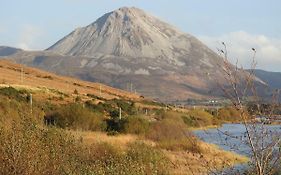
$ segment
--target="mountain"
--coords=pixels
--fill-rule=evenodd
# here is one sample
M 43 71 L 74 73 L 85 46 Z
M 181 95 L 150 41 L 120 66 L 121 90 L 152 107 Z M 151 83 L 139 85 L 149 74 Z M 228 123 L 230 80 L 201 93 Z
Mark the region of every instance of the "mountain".
M 49 50 L 65 55 L 95 57 L 99 56 L 100 54 L 105 55 L 113 55 L 115 56 L 141 58 L 139 57 L 157 59 L 178 65 L 182 65 L 185 63 L 179 58 L 183 55 L 186 55 L 197 46 L 202 44 L 199 41 L 190 35 L 183 33 L 172 26 L 159 20 L 157 18 L 147 14 L 143 11 L 134 7 L 130 8 L 125 7 L 106 14 L 90 25 L 82 28 L 77 29 L 49 48 Z M 207 49 L 204 45 L 202 49 Z
M 269 87 L 270 87 L 274 89 L 281 89 L 281 72 L 271 72 L 257 69 L 255 70 L 254 71 L 255 76 L 259 78 L 263 81 L 269 85 Z M 252 70 L 247 70 L 250 71 Z
M 16 62 L 64 75 L 71 76 L 90 81 L 101 82 L 114 87 L 136 92 L 140 94 L 164 101 L 186 100 L 192 98 L 200 99 L 222 95 L 217 91 L 218 82 L 223 82 L 223 71 L 221 67 L 223 59 L 192 35 L 183 32 L 153 16 L 137 8 L 133 8 L 124 7 L 111 12 L 104 15 L 88 26 L 76 29 L 59 41 L 45 51 L 27 52 L 20 52 L 8 57 Z
M 5 46 L 0 46 L 0 56 L 8 56 L 16 53 L 21 51 L 23 50 L 11 47 Z

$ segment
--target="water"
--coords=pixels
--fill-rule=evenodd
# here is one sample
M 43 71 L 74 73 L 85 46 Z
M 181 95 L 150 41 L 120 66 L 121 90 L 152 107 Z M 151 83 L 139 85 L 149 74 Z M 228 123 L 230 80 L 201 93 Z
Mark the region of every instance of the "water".
M 229 151 L 233 151 L 239 154 L 245 155 L 247 156 L 251 155 L 251 151 L 249 146 L 247 146 L 246 131 L 245 126 L 242 124 L 225 124 L 221 126 L 223 127 L 212 129 L 204 130 L 200 130 L 194 131 L 194 133 L 197 137 L 206 142 L 218 145 L 220 147 L 225 150 Z M 257 125 L 256 134 L 260 133 L 261 131 L 262 130 L 267 132 L 267 135 L 264 137 L 268 139 L 264 141 L 269 143 L 272 138 L 273 140 L 272 136 L 276 136 L 281 134 L 281 125 Z M 263 129 L 261 128 L 264 127 Z
M 194 131 L 194 133 L 197 137 L 206 142 L 218 145 L 221 148 L 228 151 L 233 151 L 239 154 L 241 154 L 250 157 L 252 153 L 251 149 L 250 148 L 247 143 L 246 129 L 244 125 L 240 124 L 225 124 L 220 127 L 220 128 L 204 130 L 200 130 Z M 263 142 L 265 144 L 270 144 L 275 137 L 279 138 L 279 137 L 281 133 L 281 125 L 255 125 L 255 129 L 257 129 L 253 132 L 256 133 L 256 137 L 259 138 L 262 134 L 262 130 L 265 136 Z M 248 169 L 248 165 L 243 164 L 245 165 L 236 165 L 236 166 L 229 169 L 223 170 L 222 174 L 232 174 L 229 172 L 242 172 Z M 276 146 L 276 150 L 280 149 Z

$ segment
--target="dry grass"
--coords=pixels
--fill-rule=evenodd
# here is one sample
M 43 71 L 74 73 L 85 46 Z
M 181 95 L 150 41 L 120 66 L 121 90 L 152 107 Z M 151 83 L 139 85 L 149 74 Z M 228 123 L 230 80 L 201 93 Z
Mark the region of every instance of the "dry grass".
M 107 133 L 99 132 L 88 132 L 70 131 L 76 138 L 81 139 L 82 137 L 83 143 L 84 143 L 88 145 L 99 143 L 108 143 L 108 144 L 116 146 L 122 149 L 126 149 L 128 145 L 137 141 L 142 141 L 146 143 L 147 144 L 154 146 L 155 144 L 154 142 L 146 140 L 144 140 L 138 136 L 136 135 L 132 135 L 128 134 L 124 135 L 121 134 L 116 136 L 112 136 L 105 134 Z
M 209 126 L 195 127 L 189 127 L 189 130 L 192 131 L 201 130 L 205 130 L 217 128 L 220 126 L 218 125 L 209 125 Z
M 22 65 L 16 64 L 6 60 L 0 60 L 0 84 L 9 85 L 22 85 L 28 87 L 46 87 L 49 89 L 55 89 L 64 93 L 73 93 L 76 88 L 80 94 L 93 94 L 99 97 L 100 91 L 100 85 L 102 88 L 102 97 L 106 99 L 121 98 L 133 99 L 133 100 L 137 101 L 141 99 L 138 95 L 121 90 L 110 87 L 102 84 L 83 81 L 68 77 L 60 76 L 34 68 L 30 68 Z M 21 72 L 21 68 L 23 68 L 23 75 Z
M 186 151 L 168 151 L 164 149 L 161 149 L 164 153 L 169 159 L 170 163 L 170 169 L 173 174 L 205 174 L 210 170 L 220 170 L 223 168 L 232 166 L 236 164 L 243 163 L 247 162 L 249 160 L 246 157 L 230 152 L 219 149 L 216 145 L 208 144 L 203 142 L 199 142 L 200 147 L 202 151 L 201 153 L 194 153 Z M 146 144 L 155 147 L 156 143 L 151 141 L 145 140 L 139 136 L 133 135 L 128 135 L 108 136 L 107 134 L 99 132 L 82 132 L 70 131 L 76 138 L 81 139 L 82 137 L 83 143 L 89 145 L 102 143 L 106 143 L 115 147 L 119 148 L 124 151 L 128 149 L 128 145 L 129 145 L 137 141 L 141 141 Z
M 219 149 L 217 146 L 213 145 L 202 142 L 201 141 L 200 146 L 203 151 L 202 153 L 195 153 L 179 151 L 178 152 L 174 151 L 165 151 L 165 153 L 171 161 L 173 165 L 172 169 L 172 173 L 175 174 L 184 174 L 188 175 L 195 174 L 205 174 L 208 172 L 213 171 L 220 170 L 227 167 L 230 167 L 236 164 L 245 163 L 249 160 L 245 157 L 234 153 L 233 152 L 229 152 Z

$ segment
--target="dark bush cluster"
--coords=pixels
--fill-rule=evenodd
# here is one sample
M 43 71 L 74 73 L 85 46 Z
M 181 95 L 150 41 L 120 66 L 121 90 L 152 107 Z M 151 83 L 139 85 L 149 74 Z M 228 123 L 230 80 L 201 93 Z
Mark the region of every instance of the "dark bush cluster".
M 74 104 L 70 104 L 62 106 L 58 109 L 55 111 L 50 113 L 45 116 L 45 122 L 48 124 L 52 124 L 59 127 L 77 130 L 83 130 L 100 131 L 104 131 L 106 128 L 106 123 L 104 118 L 102 114 L 98 113 L 96 113 L 85 107 L 81 104 L 73 103 Z
M 142 135 L 146 134 L 149 128 L 150 124 L 147 120 L 141 117 L 137 116 L 131 116 L 120 119 L 118 118 L 112 118 L 107 120 L 107 130 L 108 132 L 130 134 Z

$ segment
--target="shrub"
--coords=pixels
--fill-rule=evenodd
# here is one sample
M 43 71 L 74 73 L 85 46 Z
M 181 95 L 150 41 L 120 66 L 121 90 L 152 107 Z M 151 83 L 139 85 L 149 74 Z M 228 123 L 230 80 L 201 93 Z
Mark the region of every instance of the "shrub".
M 184 123 L 181 119 L 182 118 L 175 117 L 177 118 L 167 118 L 160 121 L 154 123 L 150 128 L 150 129 L 147 134 L 146 137 L 156 142 L 157 142 L 158 147 L 169 150 L 181 150 L 195 152 L 200 152 L 201 150 L 198 144 L 196 137 L 191 134 L 187 129 L 185 124 Z
M 185 124 L 190 127 L 198 126 L 198 124 L 195 117 L 189 116 L 182 116 L 182 118 Z
M 164 174 L 169 171 L 167 169 L 166 159 L 163 153 L 155 148 L 142 144 L 135 144 L 129 145 L 128 150 L 120 150 L 118 146 L 105 143 L 98 143 L 91 146 L 84 144 L 78 139 L 62 129 L 54 127 L 47 127 L 41 124 L 40 121 L 33 117 L 26 117 L 29 110 L 26 106 L 27 104 L 14 101 L 9 101 L 5 103 L 0 98 L 0 104 L 7 111 L 2 114 L 2 107 L 0 109 L 0 168 L 0 174 L 46 175 L 51 174 L 57 175 L 64 174 L 135 174 L 139 175 L 144 174 Z M 80 111 L 80 106 L 76 107 L 71 105 L 63 106 L 58 110 L 65 111 L 69 116 L 71 112 L 76 113 L 65 108 L 69 108 L 74 107 L 75 111 Z M 18 110 L 10 110 L 14 107 Z M 37 108 L 34 112 L 40 111 Z
M 43 128 L 39 126 L 29 118 L 22 118 L 15 120 L 9 126 L 4 122 L 0 122 L 0 170 L 0 174 L 20 174 L 27 175 L 32 174 L 36 175 L 43 174 L 80 174 L 84 165 L 80 163 L 79 155 L 80 145 L 71 136 L 60 130 L 52 128 Z
M 87 108 L 92 109 L 90 110 L 102 113 L 109 113 L 114 110 L 116 109 L 111 105 L 111 104 L 99 102 L 98 104 L 93 104 L 92 101 L 88 101 L 85 103 Z
M 1 97 L 0 100 L 0 121 L 3 120 L 8 121 L 17 120 L 21 118 L 21 116 L 28 115 L 35 121 L 42 124 L 44 113 L 42 110 L 43 109 L 35 104 L 34 104 L 32 108 L 32 114 L 31 112 L 31 108 L 30 104 L 25 102 L 26 101 L 18 101 L 14 99 L 10 99 L 7 97 Z
M 122 99 L 112 99 L 114 100 L 107 101 L 106 104 L 110 104 L 113 108 L 118 109 L 116 108 L 121 108 L 122 110 L 123 115 L 127 115 L 125 116 L 131 115 L 135 115 L 137 110 L 136 110 L 134 102 L 128 101 L 126 101 Z
M 12 87 L 5 87 L 0 89 L 0 94 L 14 100 L 21 101 L 27 101 L 27 91 L 22 90 L 18 90 Z
M 57 111 L 46 116 L 45 120 L 47 121 L 51 121 L 57 126 L 62 128 L 66 128 L 78 130 L 85 130 L 100 131 L 104 131 L 106 127 L 106 123 L 102 117 L 99 113 L 95 113 L 90 110 L 89 109 L 84 107 L 80 104 L 70 104 L 63 106 L 57 110 Z
M 119 99 L 114 99 L 108 101 L 97 103 L 99 104 L 94 104 L 90 101 L 87 101 L 86 103 L 87 107 L 88 107 L 93 110 L 109 114 L 112 118 L 116 118 L 119 117 L 119 108 L 121 108 L 122 112 L 122 116 L 126 116 L 135 115 L 137 110 L 134 104 L 134 102 L 127 101 Z
M 115 120 L 119 119 L 120 115 L 119 117 L 120 113 L 120 111 L 116 109 L 115 109 L 111 111 L 110 112 L 109 114 L 112 119 Z
M 81 97 L 79 96 L 77 96 L 74 101 L 75 102 L 77 103 L 82 101 Z
M 112 133 L 110 132 L 117 133 L 124 132 L 124 125 L 126 121 L 125 117 L 124 119 L 123 117 L 121 120 L 118 118 L 110 118 L 112 119 L 108 119 L 106 120 L 107 124 L 107 132 L 108 132 Z
M 149 122 L 145 119 L 140 117 L 134 116 L 132 116 L 127 118 L 124 124 L 124 132 L 127 133 L 133 134 L 142 135 L 146 134 L 149 128 Z
M 187 114 L 187 115 L 182 116 L 182 118 L 184 122 L 187 126 L 194 127 L 210 126 L 211 125 L 218 124 L 218 121 L 209 113 L 203 110 L 199 109 L 193 109 L 195 110 L 190 110 Z
M 137 174 L 163 174 L 168 173 L 167 164 L 167 159 L 162 152 L 150 146 L 140 143 L 136 143 L 129 145 L 129 149 L 124 152 L 118 149 L 118 147 L 105 143 L 98 143 L 91 146 L 84 146 L 72 136 L 59 129 L 51 128 L 43 128 L 32 122 L 27 118 L 20 121 L 15 121 L 11 127 L 7 127 L 2 123 L 0 123 L 0 163 L 0 174 L 19 174 L 28 175 L 32 174 L 37 175 L 45 175 L 52 174 L 56 175 L 65 174 Z
M 179 151 L 188 151 L 194 153 L 202 153 L 202 150 L 198 141 L 196 137 L 194 136 L 186 136 L 185 138 L 172 140 L 163 140 L 159 142 L 159 148 L 166 149 L 166 150 Z
M 139 175 L 146 174 L 168 174 L 169 170 L 167 167 L 168 163 L 167 159 L 162 152 L 150 146 L 140 143 L 136 142 L 129 145 L 128 150 L 124 152 L 111 145 L 107 143 L 99 143 L 92 145 L 88 152 L 87 157 L 87 166 L 90 167 L 91 174 L 133 174 Z
M 132 134 L 143 135 L 148 132 L 149 127 L 149 123 L 146 119 L 136 116 L 128 116 L 130 117 L 125 117 L 121 119 L 117 118 L 118 117 L 112 118 L 107 120 L 107 131 L 110 133 L 123 133 Z
M 87 96 L 92 98 L 95 99 L 106 101 L 104 100 L 107 100 L 99 96 L 97 96 L 93 94 L 87 94 Z
M 223 108 L 219 109 L 217 118 L 220 120 L 225 121 L 232 122 L 239 121 L 241 119 L 240 116 L 240 112 L 235 109 L 230 107 L 225 107 L 227 108 Z
M 141 142 L 136 142 L 129 145 L 129 149 L 127 153 L 127 157 L 131 159 L 135 164 L 139 166 L 138 169 L 140 169 L 143 175 L 144 174 L 169 174 L 169 168 L 167 167 L 168 163 L 169 163 L 167 158 L 165 156 L 161 151 L 157 149 L 147 145 Z
M 162 120 L 165 116 L 166 118 L 165 113 L 166 113 L 165 110 L 161 109 L 157 109 L 155 112 L 156 118 L 158 120 Z
M 166 105 L 167 104 L 156 102 L 158 101 L 153 101 L 143 100 L 142 103 L 147 105 L 156 106 L 165 107 Z
M 42 78 L 53 80 L 54 78 L 52 76 L 48 75 L 44 75 Z

